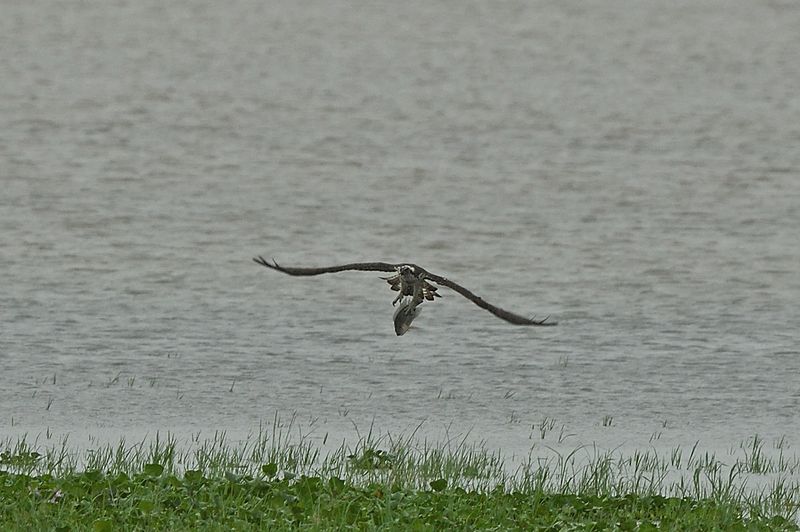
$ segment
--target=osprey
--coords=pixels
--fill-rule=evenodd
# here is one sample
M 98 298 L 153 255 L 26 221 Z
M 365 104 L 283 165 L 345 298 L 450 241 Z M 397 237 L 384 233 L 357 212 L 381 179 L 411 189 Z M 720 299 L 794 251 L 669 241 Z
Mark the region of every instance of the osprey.
M 261 256 L 252 258 L 257 264 L 293 276 L 309 276 L 346 271 L 368 271 L 391 272 L 395 275 L 381 278 L 388 282 L 392 290 L 399 292 L 392 304 L 400 303 L 394 314 L 395 333 L 399 336 L 407 332 L 413 320 L 418 316 L 421 309 L 419 307 L 425 300 L 432 301 L 441 295 L 437 293 L 438 288 L 430 282 L 450 288 L 496 316 L 510 323 L 517 325 L 552 326 L 558 322 L 548 321 L 549 316 L 539 320 L 522 316 L 508 311 L 491 304 L 460 285 L 444 277 L 434 274 L 415 264 L 405 263 L 396 264 L 380 262 L 354 263 L 324 267 L 288 267 L 280 266 L 273 260 L 272 264 Z

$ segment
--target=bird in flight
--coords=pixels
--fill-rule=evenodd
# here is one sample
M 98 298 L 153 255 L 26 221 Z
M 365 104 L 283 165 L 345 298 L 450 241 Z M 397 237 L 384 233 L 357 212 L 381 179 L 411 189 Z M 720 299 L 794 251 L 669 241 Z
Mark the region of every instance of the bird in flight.
M 419 314 L 420 310 L 419 306 L 425 301 L 432 301 L 441 295 L 437 293 L 439 286 L 450 288 L 496 316 L 510 323 L 517 325 L 554 326 L 558 322 L 548 321 L 549 316 L 539 320 L 518 315 L 491 304 L 462 286 L 444 277 L 432 273 L 417 265 L 409 263 L 400 263 L 396 264 L 381 262 L 352 263 L 325 267 L 287 267 L 278 265 L 274 260 L 271 264 L 261 256 L 252 258 L 257 264 L 293 276 L 310 276 L 347 271 L 373 271 L 394 273 L 390 277 L 381 277 L 388 282 L 392 290 L 399 292 L 392 305 L 400 304 L 394 314 L 395 333 L 399 336 L 408 331 L 412 322 Z

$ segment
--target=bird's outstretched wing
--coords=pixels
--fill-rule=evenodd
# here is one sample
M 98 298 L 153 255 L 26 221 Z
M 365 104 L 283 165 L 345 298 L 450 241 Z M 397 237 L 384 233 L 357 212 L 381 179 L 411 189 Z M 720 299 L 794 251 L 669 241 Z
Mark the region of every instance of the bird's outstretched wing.
M 439 276 L 426 271 L 425 278 L 438 284 L 452 289 L 473 302 L 480 307 L 487 310 L 496 316 L 508 322 L 518 325 L 553 326 L 558 323 L 554 321 L 548 321 L 549 316 L 539 320 L 522 316 L 508 311 L 491 304 L 462 286 L 444 277 Z
M 275 261 L 271 263 L 259 256 L 252 259 L 256 263 L 271 269 L 293 276 L 309 276 L 353 270 L 364 271 L 397 272 L 400 267 L 407 266 L 422 274 L 424 285 L 424 297 L 432 301 L 435 296 L 440 296 L 436 292 L 436 287 L 424 281 L 431 281 L 439 285 L 448 287 L 500 318 L 510 323 L 520 325 L 553 326 L 558 323 L 554 321 L 548 321 L 549 316 L 540 320 L 529 318 L 513 313 L 491 304 L 462 286 L 444 277 L 431 273 L 416 265 L 405 263 L 396 264 L 380 262 L 352 263 L 334 266 L 322 267 L 285 267 L 278 265 Z M 395 281 L 395 277 L 385 278 L 394 290 L 400 290 L 399 275 Z
M 284 267 L 277 264 L 274 260 L 271 264 L 260 255 L 252 260 L 268 268 L 293 276 L 309 276 L 346 271 L 350 270 L 367 271 L 395 272 L 399 265 L 380 262 L 360 263 L 354 263 L 325 267 Z

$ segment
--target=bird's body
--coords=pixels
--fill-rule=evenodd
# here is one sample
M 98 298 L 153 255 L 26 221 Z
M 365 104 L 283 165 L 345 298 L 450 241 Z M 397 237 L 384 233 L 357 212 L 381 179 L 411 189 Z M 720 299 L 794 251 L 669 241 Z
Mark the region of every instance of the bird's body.
M 394 314 L 395 331 L 398 336 L 404 334 L 410 327 L 411 323 L 419 314 L 419 307 L 425 300 L 432 301 L 437 297 L 442 297 L 437 293 L 438 287 L 430 283 L 450 288 L 496 316 L 512 324 L 521 325 L 550 326 L 557 322 L 547 321 L 549 317 L 539 320 L 522 316 L 492 305 L 465 288 L 446 278 L 432 273 L 417 265 L 409 263 L 394 264 L 381 262 L 361 263 L 352 263 L 336 266 L 312 268 L 302 267 L 283 267 L 274 262 L 270 263 L 260 256 L 252 259 L 257 263 L 268 268 L 293 276 L 309 276 L 353 270 L 358 271 L 394 272 L 392 276 L 382 278 L 388 282 L 392 290 L 399 292 L 392 305 L 400 304 Z
M 438 288 L 425 281 L 424 275 L 417 275 L 414 265 L 402 265 L 397 268 L 398 273 L 390 277 L 381 277 L 389 283 L 392 290 L 400 292 L 393 302 L 393 306 L 405 296 L 415 296 L 419 290 L 419 297 L 431 301 L 436 297 L 441 297 L 437 292 Z

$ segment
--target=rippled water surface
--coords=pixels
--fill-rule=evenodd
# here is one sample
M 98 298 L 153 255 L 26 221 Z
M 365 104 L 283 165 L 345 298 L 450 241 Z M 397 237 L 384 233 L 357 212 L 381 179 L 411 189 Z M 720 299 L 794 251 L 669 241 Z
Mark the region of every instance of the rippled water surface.
M 88 434 L 130 435 L 167 431 L 180 435 L 218 430 L 245 435 L 278 413 L 313 435 L 413 430 L 465 434 L 511 451 L 529 449 L 547 418 L 566 435 L 566 443 L 633 446 L 692 444 L 727 450 L 757 433 L 767 440 L 800 435 L 800 91 L 800 4 L 774 1 L 386 2 L 118 2 L 6 2 L 0 22 L 0 256 L 3 273 L 0 336 L 0 436 L 66 433 L 81 445 Z M 289 265 L 322 265 L 361 260 L 412 261 L 458 282 L 505 309 L 559 320 L 553 329 L 507 325 L 444 287 L 404 337 L 393 334 L 391 292 L 375 273 L 353 273 L 295 279 L 261 268 L 249 260 L 259 253 Z

